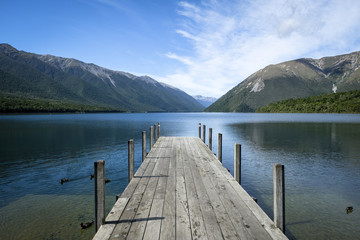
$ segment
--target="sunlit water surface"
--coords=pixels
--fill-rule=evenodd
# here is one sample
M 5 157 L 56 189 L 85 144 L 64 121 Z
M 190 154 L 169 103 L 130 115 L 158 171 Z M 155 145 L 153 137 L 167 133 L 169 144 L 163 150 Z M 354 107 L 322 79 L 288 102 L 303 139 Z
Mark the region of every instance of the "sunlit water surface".
M 272 208 L 273 195 L 272 186 L 273 163 L 285 164 L 286 204 L 286 235 L 291 239 L 360 239 L 360 115 L 330 114 L 251 114 L 229 113 L 157 113 L 153 114 L 77 114 L 55 115 L 0 115 L 0 239 L 91 239 L 94 234 L 94 227 L 84 230 L 80 229 L 80 223 L 94 219 L 94 182 L 88 177 L 93 171 L 95 161 L 102 159 L 106 161 L 106 177 L 112 180 L 106 185 L 107 211 L 111 209 L 116 195 L 122 192 L 127 184 L 127 143 L 130 138 L 135 140 L 135 169 L 141 164 L 141 132 L 157 122 L 161 122 L 161 136 L 198 136 L 198 122 L 213 128 L 213 150 L 216 154 L 218 133 L 223 133 L 223 165 L 233 173 L 233 150 L 235 141 L 242 144 L 242 185 L 250 194 L 258 199 L 258 203 L 272 219 Z M 60 185 L 60 178 L 69 178 L 69 182 Z M 353 206 L 354 212 L 347 214 L 345 208 Z

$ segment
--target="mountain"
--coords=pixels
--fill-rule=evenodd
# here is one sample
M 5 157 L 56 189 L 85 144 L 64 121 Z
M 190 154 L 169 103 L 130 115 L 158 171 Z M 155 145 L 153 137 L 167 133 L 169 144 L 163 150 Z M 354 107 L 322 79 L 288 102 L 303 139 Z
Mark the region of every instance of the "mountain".
M 136 76 L 132 74 L 124 72 L 111 70 L 92 64 L 85 63 L 75 59 L 65 58 L 48 55 L 41 55 L 20 51 L 7 44 L 0 44 L 0 97 L 28 99 L 31 100 L 35 99 L 43 101 L 54 101 L 78 105 L 94 106 L 98 108 L 129 112 L 164 111 L 176 112 L 177 111 L 201 111 L 204 107 L 193 98 L 184 92 L 167 84 L 161 83 L 147 76 Z
M 211 97 L 207 97 L 199 95 L 194 95 L 196 96 L 192 96 L 192 97 L 205 107 L 208 107 L 209 106 L 217 100 L 217 98 Z
M 266 105 L 270 103 L 292 98 L 300 98 L 313 96 L 335 92 L 342 92 L 360 89 L 360 52 L 354 52 L 354 53 L 318 59 L 303 58 L 274 65 L 270 65 L 254 73 L 224 95 L 217 101 L 204 111 L 238 112 L 253 112 L 258 108 Z

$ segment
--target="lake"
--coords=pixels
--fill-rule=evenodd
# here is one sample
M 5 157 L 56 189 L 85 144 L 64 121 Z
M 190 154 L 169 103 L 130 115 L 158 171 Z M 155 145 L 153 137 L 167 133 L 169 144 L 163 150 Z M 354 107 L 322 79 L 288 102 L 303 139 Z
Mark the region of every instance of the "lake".
M 286 212 L 286 235 L 291 239 L 360 239 L 360 115 L 350 114 L 264 114 L 242 113 L 140 113 L 132 114 L 0 115 L 0 239 L 91 239 L 94 234 L 94 227 L 82 230 L 79 223 L 94 220 L 94 181 L 88 177 L 93 172 L 94 162 L 101 159 L 105 160 L 106 177 L 112 180 L 106 186 L 106 202 L 107 212 L 111 209 L 115 201 L 115 196 L 123 191 L 127 184 L 127 144 L 129 139 L 135 139 L 135 170 L 141 163 L 141 132 L 145 130 L 149 133 L 149 126 L 161 121 L 161 136 L 198 136 L 198 122 L 213 128 L 213 152 L 217 150 L 217 133 L 223 133 L 223 164 L 233 175 L 233 163 L 234 143 L 242 143 L 242 186 L 252 196 L 257 198 L 259 204 L 268 215 L 273 219 L 273 163 L 285 164 Z M 69 178 L 69 182 L 60 185 L 61 178 Z M 353 206 L 353 212 L 348 214 L 345 209 L 349 206 Z

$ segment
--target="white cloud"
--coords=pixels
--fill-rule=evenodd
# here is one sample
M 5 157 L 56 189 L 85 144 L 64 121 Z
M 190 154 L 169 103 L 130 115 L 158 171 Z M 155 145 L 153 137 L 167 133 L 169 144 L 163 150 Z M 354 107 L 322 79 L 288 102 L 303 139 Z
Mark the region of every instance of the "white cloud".
M 165 56 L 183 63 L 183 67 L 165 77 L 160 80 L 178 87 L 191 94 L 199 94 L 219 97 L 251 74 L 267 65 L 303 57 L 318 57 L 335 55 L 359 50 L 360 28 L 360 0 L 299 0 L 295 1 L 279 0 L 255 0 L 249 1 L 213 0 L 203 2 L 197 5 L 189 2 L 180 2 L 178 14 L 183 18 L 176 32 L 191 43 L 192 49 L 191 54 L 187 55 L 181 52 L 169 53 Z
M 190 65 L 189 66 L 193 65 L 193 62 L 188 58 L 180 56 L 174 53 L 168 53 L 165 55 L 169 58 L 177 60 L 186 65 Z

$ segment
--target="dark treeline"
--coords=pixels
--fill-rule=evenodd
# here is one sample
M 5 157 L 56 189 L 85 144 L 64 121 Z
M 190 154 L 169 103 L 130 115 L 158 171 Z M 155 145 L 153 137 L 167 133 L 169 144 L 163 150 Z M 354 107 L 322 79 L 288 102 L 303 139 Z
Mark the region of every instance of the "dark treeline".
M 257 109 L 256 112 L 263 113 L 360 113 L 360 90 L 345 92 L 339 93 L 335 93 L 317 96 L 305 98 L 283 100 L 278 102 L 272 103 L 268 105 Z
M 107 107 L 97 106 L 82 105 L 77 103 L 66 102 L 54 100 L 39 99 L 35 99 L 12 97 L 6 97 L 2 96 L 0 99 L 0 113 L 36 113 L 34 112 L 42 113 L 65 113 L 70 112 L 68 113 L 81 112 L 87 113 L 96 112 L 122 112 L 121 110 Z

